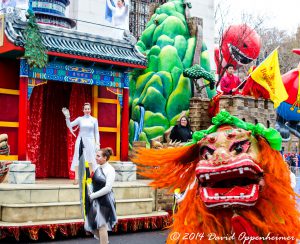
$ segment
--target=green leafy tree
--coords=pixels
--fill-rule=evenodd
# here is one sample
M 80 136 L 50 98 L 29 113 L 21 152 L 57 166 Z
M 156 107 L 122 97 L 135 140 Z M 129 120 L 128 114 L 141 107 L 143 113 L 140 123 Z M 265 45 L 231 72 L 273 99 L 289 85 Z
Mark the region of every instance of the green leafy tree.
M 39 31 L 39 28 L 33 11 L 32 10 L 28 10 L 28 15 L 27 13 L 28 20 L 27 27 L 25 30 L 25 53 L 24 57 L 28 60 L 27 61 L 31 68 L 34 67 L 41 68 L 45 67 L 48 61 L 48 56 L 46 52 L 46 49 L 42 42 L 42 37 Z

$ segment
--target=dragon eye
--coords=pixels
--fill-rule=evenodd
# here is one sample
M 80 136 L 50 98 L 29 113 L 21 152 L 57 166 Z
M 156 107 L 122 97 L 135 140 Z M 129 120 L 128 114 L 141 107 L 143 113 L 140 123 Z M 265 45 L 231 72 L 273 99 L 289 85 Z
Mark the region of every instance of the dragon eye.
M 250 142 L 249 140 L 246 140 L 242 141 L 234 142 L 230 148 L 230 152 L 235 151 L 237 155 L 238 154 L 242 153 L 247 152 L 250 146 Z
M 204 147 L 200 148 L 200 156 L 206 160 L 210 159 L 213 154 L 215 150 L 207 146 L 202 146 Z
M 241 153 L 243 150 L 243 148 L 241 144 L 238 144 L 234 150 L 235 150 L 237 154 Z
M 247 48 L 248 47 L 246 43 L 244 43 L 243 46 L 245 48 Z

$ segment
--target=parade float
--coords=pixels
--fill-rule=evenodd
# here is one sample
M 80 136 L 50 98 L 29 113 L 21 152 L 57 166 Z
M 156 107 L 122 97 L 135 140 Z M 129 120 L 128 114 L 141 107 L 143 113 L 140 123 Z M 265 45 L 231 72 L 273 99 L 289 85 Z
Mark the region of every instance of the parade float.
M 30 10 L 25 15 L 19 8 L 8 8 L 1 17 L 2 25 L 0 52 L 0 73 L 2 77 L 0 84 L 0 102 L 3 106 L 0 115 L 0 132 L 9 136 L 10 155 L 0 155 L 1 174 L 8 173 L 8 183 L 0 183 L 0 241 L 32 240 L 76 236 L 84 234 L 82 217 L 80 207 L 78 186 L 72 184 L 68 179 L 74 177 L 69 170 L 74 148 L 75 137 L 67 131 L 64 118 L 61 112 L 62 107 L 69 107 L 71 114 L 71 121 L 82 114 L 82 106 L 86 101 L 92 104 L 92 115 L 98 119 L 102 147 L 111 147 L 115 153 L 112 158 L 117 168 L 117 178 L 114 187 L 119 221 L 113 231 L 118 232 L 159 229 L 168 225 L 169 217 L 167 212 L 157 212 L 155 193 L 147 184 L 136 180 L 136 168 L 132 163 L 126 162 L 128 157 L 129 85 L 129 73 L 134 69 L 146 69 L 147 59 L 135 47 L 135 39 L 125 31 L 123 39 L 115 39 L 73 30 L 77 22 L 65 16 L 65 10 L 69 3 L 69 0 L 49 1 L 29 1 Z M 11 163 L 8 167 L 7 162 Z
M 192 82 L 184 84 L 198 84 L 198 87 L 184 86 L 178 97 L 176 109 L 188 110 L 192 130 L 195 131 L 192 142 L 184 146 L 172 145 L 162 146 L 151 142 L 152 149 L 139 148 L 132 160 L 139 165 L 140 174 L 153 180 L 150 185 L 165 196 L 175 194 L 178 203 L 174 210 L 173 221 L 167 243 L 209 243 L 213 242 L 236 243 L 277 243 L 284 242 L 296 243 L 299 238 L 299 214 L 296 201 L 297 196 L 291 187 L 290 172 L 280 153 L 282 149 L 282 138 L 279 132 L 274 129 L 277 116 L 289 98 L 289 113 L 299 111 L 297 102 L 298 72 L 294 72 L 293 80 L 287 87 L 285 75 L 281 78 L 278 59 L 278 50 L 276 49 L 257 67 L 249 70 L 249 75 L 241 95 L 233 96 L 223 96 L 219 94 L 215 97 L 208 95 L 214 92 L 215 79 L 205 67 L 205 60 L 194 58 L 198 54 L 201 58 L 203 49 L 196 45 L 193 61 L 188 66 L 180 63 L 181 58 L 176 56 L 182 53 L 180 49 L 176 49 L 176 42 L 184 32 L 184 28 L 176 28 L 172 37 L 167 31 L 175 27 L 165 21 L 169 19 L 171 13 L 178 18 L 176 0 L 172 5 L 170 1 L 167 9 L 161 7 L 157 9 L 147 26 L 138 45 L 139 50 L 148 56 L 149 68 L 140 73 L 135 73 L 130 82 L 131 93 L 130 100 L 131 113 L 130 130 L 130 141 L 140 140 L 145 142 L 160 140 L 167 128 L 173 125 L 181 113 L 175 109 L 172 115 L 167 108 L 172 108 L 172 90 L 168 87 L 169 81 L 174 82 L 174 70 L 183 68 L 179 81 L 182 85 L 186 77 Z M 243 24 L 230 26 L 221 39 L 220 50 L 215 51 L 217 73 L 221 76 L 226 63 L 233 63 L 235 68 L 252 63 L 259 55 L 261 44 L 260 38 L 253 28 Z M 201 32 L 198 28 L 196 36 L 197 43 L 203 48 L 203 42 L 198 37 Z M 164 54 L 165 48 L 171 54 L 172 58 Z M 192 34 L 185 39 L 192 40 L 193 34 Z M 283 203 L 282 199 L 289 199 Z M 190 101 L 185 100 L 190 96 Z
M 271 225 L 266 227 L 267 219 L 260 222 L 255 213 L 247 215 L 245 210 L 236 206 L 239 216 L 231 221 L 245 223 L 255 235 L 265 234 L 268 229 L 279 235 L 291 234 L 298 238 L 298 233 L 291 231 L 292 222 L 284 232 L 282 225 L 283 221 L 293 221 L 294 209 L 285 205 L 293 202 L 293 194 L 290 189 L 276 191 L 269 183 L 275 179 L 280 186 L 287 185 L 287 171 L 277 153 L 262 138 L 270 139 L 267 132 L 277 135 L 270 127 L 274 126 L 276 117 L 273 103 L 269 100 L 247 96 L 220 96 L 216 111 L 225 109 L 241 120 L 236 124 L 226 119 L 214 126 L 214 131 L 206 130 L 212 123 L 208 112 L 215 94 L 215 77 L 211 72 L 200 19 L 188 17 L 189 4 L 181 0 L 174 0 L 153 10 L 153 14 L 137 45 L 138 52 L 128 36 L 118 41 L 72 30 L 73 21 L 53 13 L 48 16 L 36 8 L 37 18 L 29 14 L 29 20 L 23 22 L 13 11 L 2 19 L 5 27 L 4 43 L 0 50 L 2 56 L 0 68 L 7 78 L 0 83 L 0 93 L 12 104 L 5 114 L 12 117 L 0 119 L 0 133 L 7 132 L 10 138 L 12 156 L 4 159 L 26 160 L 28 155 L 33 163 L 31 167 L 26 166 L 27 161 L 22 161 L 22 167 L 36 172 L 39 177 L 70 177 L 68 170 L 73 148 L 71 133 L 67 135 L 63 118 L 59 121 L 61 107 L 68 106 L 74 118 L 80 115 L 82 104 L 88 100 L 93 104 L 93 115 L 98 119 L 100 126 L 101 146 L 111 146 L 116 153 L 114 160 L 127 160 L 128 146 L 128 131 L 130 144 L 140 140 L 149 147 L 151 140 L 164 141 L 165 132 L 173 126 L 182 113 L 190 115 L 192 131 L 205 130 L 200 137 L 195 137 L 194 146 L 152 151 L 147 155 L 140 155 L 136 161 L 145 166 L 143 175 L 154 179 L 153 187 L 180 188 L 188 193 L 175 218 L 174 231 L 193 231 L 197 228 L 206 232 L 225 233 L 229 232 L 232 211 L 228 208 L 222 209 L 226 220 L 225 225 L 204 225 L 201 216 L 210 216 L 206 220 L 224 224 L 214 205 L 220 202 L 210 202 L 210 197 L 195 195 L 196 185 L 191 184 L 195 178 L 204 179 L 199 172 L 195 155 L 199 155 L 199 145 L 205 133 L 233 134 L 232 138 L 245 137 L 255 145 L 245 144 L 238 146 L 246 158 L 253 156 L 253 161 L 242 171 L 246 177 L 255 178 L 250 169 L 260 167 L 259 177 L 263 172 L 267 183 L 265 195 L 279 194 L 282 199 L 290 199 L 281 209 L 279 199 L 275 204 L 276 214 L 269 214 L 270 197 L 264 202 L 264 195 L 257 194 L 260 182 L 251 182 L 251 189 L 255 191 L 255 196 L 250 196 L 251 203 L 260 210 L 265 206 L 269 209 L 261 214 L 276 216 Z M 17 188 L 7 185 L 0 187 L 1 211 L 0 238 L 19 240 L 27 239 L 38 240 L 42 235 L 54 239 L 58 236 L 74 236 L 83 233 L 77 186 L 58 184 L 43 186 L 24 186 Z M 166 212 L 153 212 L 168 205 L 173 199 L 172 193 L 158 189 L 154 191 L 144 183 L 135 182 L 135 165 L 124 163 L 118 170 L 119 181 L 130 180 L 113 186 L 117 201 L 117 212 L 121 217 L 114 231 L 129 231 L 161 229 L 171 224 Z M 220 201 L 221 206 L 229 207 L 232 198 L 249 194 L 249 188 L 237 189 L 229 186 L 225 194 L 229 200 Z M 255 55 L 249 54 L 247 48 L 254 40 L 244 46 L 231 49 L 240 61 L 254 59 Z M 263 153 L 273 156 L 280 166 L 276 168 L 272 162 L 262 160 Z M 176 163 L 161 155 L 166 152 L 171 156 L 180 155 Z M 231 125 L 230 129 L 236 133 L 222 131 L 221 123 Z M 150 167 L 164 164 L 168 167 L 159 167 L 157 173 L 149 172 Z M 50 25 L 53 17 L 65 23 Z M 36 37 L 34 42 L 25 41 L 32 35 Z M 260 152 L 254 151 L 262 144 L 265 148 Z M 57 155 L 51 154 L 49 160 L 45 155 L 57 150 Z M 248 201 L 241 197 L 240 205 Z M 225 174 L 231 179 L 237 175 Z M 127 216 L 129 210 L 136 216 Z M 139 69 L 129 74 L 134 67 Z M 253 222 L 260 224 L 257 229 Z M 255 47 L 259 47 L 255 37 Z M 230 190 L 239 195 L 231 195 Z M 45 140 L 51 134 L 51 140 Z M 232 162 L 228 162 L 230 171 Z M 184 171 L 183 177 L 178 176 Z M 189 221 L 188 228 L 185 221 Z M 130 98 L 128 92 L 130 86 Z
M 216 81 L 215 75 L 210 72 L 210 67 L 202 30 L 199 20 L 192 18 L 187 18 L 183 21 L 182 16 L 187 14 L 190 6 L 186 2 L 182 5 L 177 1 L 169 1 L 168 3 L 156 8 L 141 37 L 137 44 L 138 49 L 147 56 L 149 61 L 148 68 L 143 71 L 132 72 L 130 82 L 130 141 L 135 149 L 139 147 L 151 147 L 155 148 L 174 147 L 179 146 L 163 142 L 168 142 L 168 132 L 177 121 L 179 117 L 185 114 L 189 115 L 192 130 L 195 131 L 207 128 L 211 123 L 211 117 L 224 108 L 244 121 L 256 124 L 261 122 L 268 128 L 275 125 L 276 115 L 273 104 L 270 100 L 251 96 L 252 90 L 247 95 L 227 96 L 216 95 L 215 85 Z M 229 27 L 222 38 L 222 44 L 215 57 L 217 66 L 221 65 L 220 70 L 226 62 L 233 62 L 236 68 L 248 64 L 257 58 L 260 51 L 261 42 L 257 32 L 247 25 L 233 25 Z M 164 202 L 163 208 L 171 208 L 172 196 L 164 190 L 157 190 L 160 194 L 158 201 Z M 145 142 L 139 144 L 135 141 Z

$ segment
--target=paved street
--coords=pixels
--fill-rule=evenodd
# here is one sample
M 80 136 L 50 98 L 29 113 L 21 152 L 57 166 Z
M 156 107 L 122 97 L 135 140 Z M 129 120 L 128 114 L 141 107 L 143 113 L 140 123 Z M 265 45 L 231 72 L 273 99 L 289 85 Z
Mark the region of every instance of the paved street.
M 165 244 L 166 239 L 168 234 L 168 231 L 152 231 L 150 232 L 144 232 L 132 233 L 122 234 L 116 235 L 118 234 L 109 235 L 109 244 L 161 244 Z M 100 242 L 99 241 L 93 238 L 78 238 L 76 239 L 72 239 L 55 241 L 43 242 L 39 242 L 38 243 L 65 244 L 97 244 Z M 38 242 L 27 242 L 28 243 L 36 243 Z

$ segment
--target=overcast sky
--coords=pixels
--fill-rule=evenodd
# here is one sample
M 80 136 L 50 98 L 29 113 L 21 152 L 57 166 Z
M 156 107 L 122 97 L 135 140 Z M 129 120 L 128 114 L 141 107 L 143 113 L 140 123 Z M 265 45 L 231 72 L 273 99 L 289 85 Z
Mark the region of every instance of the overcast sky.
M 215 8 L 218 3 L 226 9 L 230 8 L 230 14 L 229 23 L 241 23 L 241 13 L 246 12 L 255 15 L 262 15 L 265 17 L 264 26 L 269 27 L 276 27 L 281 30 L 286 30 L 290 33 L 295 33 L 299 25 L 300 27 L 300 0 L 284 0 L 286 1 L 278 0 L 253 0 L 249 1 L 241 0 L 215 0 Z

